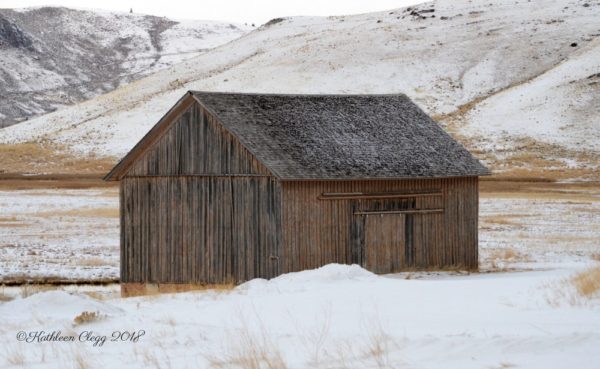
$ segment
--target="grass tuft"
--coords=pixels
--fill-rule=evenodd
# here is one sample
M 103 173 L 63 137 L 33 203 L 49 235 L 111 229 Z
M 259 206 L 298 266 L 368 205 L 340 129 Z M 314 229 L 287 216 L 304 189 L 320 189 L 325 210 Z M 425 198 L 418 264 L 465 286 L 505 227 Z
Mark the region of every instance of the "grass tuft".
M 25 356 L 20 346 L 15 347 L 7 346 L 5 349 L 5 359 L 7 364 L 14 366 L 24 366 L 25 362 Z
M 571 283 L 573 284 L 577 291 L 580 295 L 589 298 L 595 296 L 598 291 L 600 291 L 600 266 L 597 266 L 584 271 L 576 275 L 571 279 Z
M 256 333 L 250 330 L 246 321 L 242 320 L 241 328 L 233 334 L 229 341 L 233 343 L 226 352 L 219 357 L 215 357 L 213 353 L 204 355 L 213 368 L 264 369 L 285 369 L 288 367 L 281 352 L 264 327 L 261 321 L 260 328 L 260 332 Z
M 98 312 L 96 312 L 84 311 L 74 318 L 74 325 L 76 326 L 89 323 L 100 320 L 104 317 Z

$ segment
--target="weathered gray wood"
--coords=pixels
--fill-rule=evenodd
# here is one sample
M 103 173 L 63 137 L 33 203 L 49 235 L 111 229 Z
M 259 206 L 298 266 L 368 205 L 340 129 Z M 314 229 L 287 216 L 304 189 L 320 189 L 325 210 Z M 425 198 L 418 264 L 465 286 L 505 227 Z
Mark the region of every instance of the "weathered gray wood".
M 208 112 L 195 103 L 178 112 L 177 118 L 130 167 L 121 184 L 121 280 L 127 283 L 236 283 L 257 277 L 270 278 L 283 273 L 319 267 L 328 263 L 357 263 L 377 272 L 446 267 L 476 269 L 478 262 L 477 228 L 478 206 L 478 177 L 399 180 L 280 181 Z M 385 213 L 383 222 L 369 224 L 379 213 Z M 368 248 L 377 244 L 385 248 Z
M 280 191 L 278 183 L 269 178 L 248 178 L 164 177 L 158 178 L 126 177 L 121 182 L 124 201 L 122 237 L 122 282 L 180 283 L 235 283 L 259 277 L 270 278 L 278 274 L 277 257 L 279 246 L 279 201 Z
M 478 265 L 477 227 L 478 179 L 474 177 L 449 179 L 354 181 L 322 181 L 282 182 L 282 214 L 283 226 L 280 262 L 281 272 L 288 272 L 317 267 L 329 263 L 335 262 L 364 264 L 364 225 L 354 220 L 361 213 L 383 211 L 407 213 L 407 223 L 406 234 L 410 257 L 406 259 L 406 266 L 412 268 L 457 268 L 476 269 Z M 435 192 L 441 190 L 443 196 L 416 196 L 411 199 L 365 199 L 343 198 L 326 201 L 318 200 L 323 193 L 359 193 L 412 192 L 416 193 Z
M 178 118 L 151 147 L 147 148 L 145 153 L 139 157 L 127 172 L 127 176 L 150 176 L 193 175 L 238 175 L 242 174 L 255 175 L 270 175 L 269 171 L 223 127 L 207 112 L 195 102 L 183 112 Z
M 364 221 L 365 232 L 364 249 L 365 259 L 363 265 L 368 269 L 376 273 L 390 273 L 397 272 L 408 266 L 405 259 L 406 253 L 406 237 L 405 233 L 406 217 L 402 214 L 374 214 L 370 215 L 363 215 Z

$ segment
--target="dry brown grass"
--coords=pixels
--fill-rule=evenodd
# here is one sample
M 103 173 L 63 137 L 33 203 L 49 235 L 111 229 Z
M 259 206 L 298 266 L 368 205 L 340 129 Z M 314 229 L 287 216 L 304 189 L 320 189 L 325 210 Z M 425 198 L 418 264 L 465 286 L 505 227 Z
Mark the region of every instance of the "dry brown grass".
M 444 123 L 447 129 L 452 133 L 456 133 L 459 125 L 464 116 L 478 104 L 493 94 L 489 95 L 483 96 L 476 98 L 469 102 L 465 104 L 458 106 L 458 108 L 452 112 L 445 114 L 433 115 L 432 118 L 437 121 Z
M 15 223 L 9 222 L 11 223 L 0 223 L 0 227 L 7 228 L 11 228 L 20 227 L 18 228 L 24 227 L 28 227 L 32 225 L 29 223 Z
M 55 189 L 82 189 L 101 188 L 116 189 L 118 186 L 118 182 L 107 182 L 102 180 L 102 173 L 86 175 L 46 175 L 25 176 L 17 175 L 4 175 L 0 174 L 0 189 L 4 190 Z M 34 195 L 44 196 L 43 191 Z
M 373 360 L 378 368 L 382 369 L 387 368 L 391 368 L 390 360 L 389 355 L 389 337 L 380 325 L 375 329 L 368 332 L 368 336 L 365 355 L 367 359 Z
M 3 292 L 0 292 L 0 302 L 7 302 L 13 300 L 13 297 Z
M 103 259 L 102 258 L 92 257 L 93 258 L 80 259 L 73 261 L 73 264 L 83 266 L 89 267 L 94 266 L 98 266 L 111 265 L 112 261 Z
M 512 226 L 517 226 L 521 224 L 519 221 L 516 221 L 512 219 L 511 220 L 509 216 L 487 216 L 482 219 L 483 223 L 492 223 L 501 225 Z
M 552 144 L 546 143 L 529 138 L 515 139 L 512 144 L 511 151 L 507 153 L 506 157 L 497 161 L 493 166 L 496 166 L 496 177 L 509 179 L 514 178 L 539 178 L 552 180 L 556 181 L 570 179 L 600 180 L 599 172 L 594 168 L 600 160 L 600 154 L 590 151 L 581 151 L 571 150 L 556 144 Z M 578 167 L 574 168 L 567 167 L 559 158 L 563 158 L 573 160 L 581 164 Z M 501 166 L 494 165 L 503 164 Z
M 23 222 L 23 220 L 19 219 L 15 216 L 7 216 L 3 217 L 0 217 L 0 227 L 6 227 L 10 228 L 19 227 L 28 227 L 32 224 Z
M 497 366 L 491 367 L 494 369 L 504 369 L 516 367 L 516 365 L 512 363 L 508 362 L 502 362 Z
M 80 350 L 72 348 L 71 351 L 71 363 L 73 364 L 73 368 L 76 369 L 88 369 L 93 368 L 88 360 L 89 356 L 84 354 Z
M 82 293 L 94 299 L 102 301 L 107 300 L 118 298 L 120 295 L 118 291 L 109 291 L 105 292 L 95 291 L 83 291 Z
M 2 162 L 2 170 L 0 173 L 92 173 L 105 174 L 113 167 L 117 160 L 116 158 L 98 157 L 93 155 L 85 156 L 70 153 L 66 148 L 55 144 L 48 144 L 36 142 L 28 142 L 19 144 L 0 144 L 0 162 Z
M 482 270 L 486 272 L 507 272 L 513 270 L 508 263 L 530 262 L 531 258 L 527 255 L 514 249 L 510 248 L 499 248 L 490 250 L 484 260 L 483 259 L 484 263 L 489 263 L 489 266 L 484 266 Z
M 511 261 L 517 260 L 522 258 L 522 254 L 518 252 L 511 248 L 505 248 L 503 249 L 497 249 L 493 251 L 491 257 L 496 260 Z
M 102 319 L 104 317 L 98 312 L 96 312 L 84 311 L 78 315 L 74 318 L 74 325 L 77 326 L 97 321 Z
M 0 302 L 6 302 L 10 301 L 14 299 L 14 296 L 11 295 L 6 293 L 4 286 L 0 287 Z
M 237 286 L 232 282 L 228 283 L 222 284 L 195 284 L 191 283 L 187 284 L 172 284 L 168 283 L 162 284 L 126 283 L 121 283 L 121 297 L 127 297 L 146 296 L 150 298 L 157 296 L 164 293 L 195 292 L 201 292 L 212 291 L 218 293 L 226 293 L 231 291 Z
M 232 338 L 233 344 L 228 352 L 221 357 L 216 357 L 212 354 L 206 354 L 205 357 L 213 368 L 218 368 L 261 369 L 285 369 L 288 367 L 281 353 L 274 342 L 269 337 L 267 333 L 263 330 L 258 334 L 251 332 L 245 324 Z
M 584 297 L 593 297 L 600 289 L 600 266 L 596 266 L 580 273 L 574 276 L 571 280 L 572 285 L 574 286 L 579 294 Z
M 150 350 L 146 349 L 143 353 L 143 362 L 146 367 L 151 368 L 162 369 L 164 365 L 160 365 L 163 360 L 160 360 L 156 354 Z
M 596 261 L 600 261 L 600 253 L 595 253 L 591 255 L 591 259 Z
M 230 283 L 220 284 L 213 284 L 199 285 L 195 285 L 193 291 L 204 291 L 208 290 L 217 292 L 221 293 L 222 292 L 229 292 L 233 290 L 236 286 L 237 285 L 232 282 L 228 282 Z
M 74 217 L 109 218 L 119 218 L 119 210 L 116 206 L 115 208 L 83 208 L 64 210 L 60 210 L 44 212 L 38 212 L 33 215 L 40 217 Z
M 19 366 L 23 367 L 25 363 L 25 356 L 20 345 L 15 347 L 8 345 L 4 347 L 5 355 L 4 355 L 6 363 L 12 366 Z
M 480 196 L 490 198 L 501 197 L 506 198 L 549 199 L 577 201 L 584 203 L 596 201 L 600 201 L 600 182 L 584 182 L 568 183 L 554 182 L 547 180 L 540 180 L 520 179 L 510 180 L 486 177 L 480 180 Z
M 32 284 L 25 284 L 20 288 L 21 298 L 26 298 L 37 293 L 49 291 L 56 289 L 56 287 L 48 285 Z

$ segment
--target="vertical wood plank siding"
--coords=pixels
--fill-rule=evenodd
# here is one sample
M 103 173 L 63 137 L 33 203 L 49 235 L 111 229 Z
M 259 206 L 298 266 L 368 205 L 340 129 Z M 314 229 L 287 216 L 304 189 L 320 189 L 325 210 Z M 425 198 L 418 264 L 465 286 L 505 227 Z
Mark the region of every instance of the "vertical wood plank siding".
M 478 265 L 477 219 L 478 215 L 478 177 L 465 177 L 448 179 L 358 181 L 303 181 L 282 183 L 282 218 L 283 230 L 279 264 L 282 273 L 314 268 L 329 263 L 363 263 L 363 250 L 359 249 L 364 242 L 364 225 L 356 221 L 355 211 L 414 209 L 444 209 L 442 213 L 407 214 L 407 223 L 412 234 L 406 236 L 412 245 L 412 261 L 404 267 L 419 268 L 453 267 L 476 269 Z M 443 196 L 415 197 L 411 203 L 404 200 L 319 200 L 318 196 L 323 193 L 384 192 L 424 192 L 442 189 Z
M 268 177 L 253 178 L 165 177 L 156 178 L 128 177 L 121 182 L 123 196 L 122 217 L 122 239 L 121 278 L 123 282 L 176 283 L 220 283 L 239 282 L 259 277 L 270 278 L 279 274 L 276 255 L 279 242 L 280 216 L 278 204 L 280 191 L 278 182 Z
M 399 269 L 413 268 L 422 269 L 445 267 L 476 269 L 478 265 L 477 219 L 478 213 L 478 178 L 387 181 L 280 182 L 270 177 L 184 177 L 127 177 L 121 183 L 122 248 L 121 271 L 122 282 L 179 283 L 216 283 L 239 282 L 258 277 L 269 278 L 284 273 L 318 267 L 329 263 L 364 264 L 364 252 L 361 248 L 365 230 L 356 230 L 358 211 L 413 209 L 444 209 L 443 213 L 406 214 L 406 242 L 411 248 Z M 441 189 L 444 196 L 418 197 L 414 199 L 368 200 L 318 200 L 322 192 L 360 192 L 425 191 Z
M 270 175 L 269 171 L 207 112 L 197 104 L 192 104 L 172 125 L 158 141 L 153 144 L 151 148 L 135 162 L 128 172 L 128 176 L 206 174 L 255 174 Z

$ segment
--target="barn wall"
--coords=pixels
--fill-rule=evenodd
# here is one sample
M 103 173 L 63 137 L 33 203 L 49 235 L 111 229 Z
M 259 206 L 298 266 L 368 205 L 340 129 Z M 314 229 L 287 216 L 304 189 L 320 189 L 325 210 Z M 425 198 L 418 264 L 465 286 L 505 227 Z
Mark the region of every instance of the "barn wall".
M 194 103 L 177 118 L 170 127 L 133 165 L 126 175 L 133 176 L 162 175 L 219 174 L 249 174 L 270 175 L 269 171 L 225 129 L 215 121 L 212 115 L 208 113 L 198 104 Z
M 362 253 L 357 249 L 356 230 L 352 227 L 356 211 L 385 209 L 389 210 L 413 208 L 420 209 L 444 209 L 441 213 L 408 214 L 412 231 L 411 239 L 415 253 L 411 267 L 418 268 L 457 267 L 475 269 L 478 265 L 477 219 L 478 215 L 478 177 L 465 177 L 456 179 L 356 181 L 322 181 L 282 182 L 282 220 L 283 230 L 280 256 L 280 269 L 282 273 L 318 267 L 328 263 L 362 263 Z M 322 193 L 381 192 L 432 192 L 441 191 L 441 196 L 416 197 L 412 199 L 360 200 L 353 199 L 341 200 L 330 200 L 318 199 Z
M 121 183 L 121 282 L 126 283 L 220 283 L 239 282 L 258 277 L 269 278 L 279 274 L 276 254 L 279 243 L 280 215 L 280 184 L 271 177 L 253 177 L 225 176 L 217 177 L 188 176 L 184 177 L 125 177 Z

